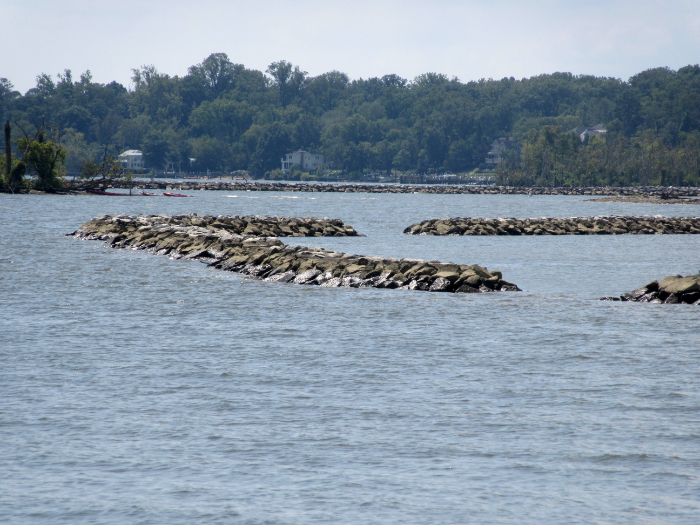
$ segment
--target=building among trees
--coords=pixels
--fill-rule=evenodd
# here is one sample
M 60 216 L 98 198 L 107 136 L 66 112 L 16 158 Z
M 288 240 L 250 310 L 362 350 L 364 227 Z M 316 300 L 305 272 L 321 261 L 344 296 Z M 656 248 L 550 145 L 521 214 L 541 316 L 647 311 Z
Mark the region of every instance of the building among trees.
M 286 174 L 289 170 L 292 164 L 298 165 L 305 171 L 316 168 L 318 166 L 324 164 L 324 156 L 317 153 L 306 152 L 303 148 L 287 154 L 281 159 L 282 167 L 282 172 Z
M 579 137 L 582 142 L 586 142 L 591 136 L 596 135 L 601 135 L 606 133 L 607 131 L 602 123 L 592 127 L 579 126 L 568 131 L 571 133 L 574 133 L 579 136 Z
M 118 159 L 124 169 L 129 170 L 140 170 L 144 169 L 143 153 L 139 150 L 127 150 L 118 156 Z
M 491 144 L 491 148 L 485 160 L 485 163 L 488 168 L 494 168 L 503 161 L 502 154 L 513 147 L 513 137 L 509 136 L 497 139 Z

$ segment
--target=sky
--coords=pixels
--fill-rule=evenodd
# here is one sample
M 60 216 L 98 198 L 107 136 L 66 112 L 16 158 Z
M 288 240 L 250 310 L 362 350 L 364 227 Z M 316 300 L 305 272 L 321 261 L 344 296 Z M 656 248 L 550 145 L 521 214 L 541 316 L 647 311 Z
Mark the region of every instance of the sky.
M 626 79 L 646 69 L 665 66 L 675 69 L 700 62 L 700 0 L 647 1 L 643 0 L 552 0 L 532 1 L 502 0 L 329 0 L 254 0 L 92 0 L 0 0 L 0 16 L 4 45 L 0 46 L 0 76 L 10 80 L 23 93 L 36 85 L 36 76 L 42 72 L 54 76 L 70 68 L 75 79 L 89 68 L 96 83 L 116 81 L 129 88 L 133 69 L 152 64 L 162 73 L 181 76 L 212 53 L 225 52 L 231 61 L 263 72 L 273 61 L 288 60 L 313 76 L 335 69 L 347 73 L 352 79 L 397 74 L 409 80 L 425 72 L 442 73 L 464 81 L 509 77 L 521 78 L 560 71 Z

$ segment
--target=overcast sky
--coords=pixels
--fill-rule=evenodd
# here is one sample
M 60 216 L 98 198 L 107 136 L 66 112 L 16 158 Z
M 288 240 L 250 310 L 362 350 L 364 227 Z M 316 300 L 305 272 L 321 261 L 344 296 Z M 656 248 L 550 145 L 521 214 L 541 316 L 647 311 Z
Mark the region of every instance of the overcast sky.
M 533 2 L 510 0 L 355 0 L 351 1 L 201 0 L 62 0 L 0 0 L 3 44 L 0 48 L 0 77 L 8 78 L 22 93 L 35 85 L 36 76 L 43 72 L 53 75 L 71 68 L 75 77 L 90 68 L 95 82 L 105 83 L 115 80 L 129 87 L 132 68 L 148 64 L 169 75 L 185 75 L 188 67 L 216 52 L 225 52 L 233 62 L 264 71 L 271 62 L 284 59 L 296 64 L 313 76 L 335 69 L 345 72 L 352 78 L 365 78 L 393 73 L 409 79 L 426 72 L 439 72 L 467 81 L 483 78 L 524 77 L 560 71 L 626 79 L 642 70 L 662 66 L 677 68 L 700 62 L 700 0 L 647 1 L 643 0 L 544 0 Z

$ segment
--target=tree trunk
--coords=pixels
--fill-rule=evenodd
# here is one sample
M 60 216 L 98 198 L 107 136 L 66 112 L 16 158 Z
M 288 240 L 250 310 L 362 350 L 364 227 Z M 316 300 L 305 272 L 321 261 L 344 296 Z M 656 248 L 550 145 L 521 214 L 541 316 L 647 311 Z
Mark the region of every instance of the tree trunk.
M 4 126 L 5 138 L 5 152 L 6 172 L 6 176 L 9 184 L 11 169 L 11 130 L 9 120 L 7 120 Z

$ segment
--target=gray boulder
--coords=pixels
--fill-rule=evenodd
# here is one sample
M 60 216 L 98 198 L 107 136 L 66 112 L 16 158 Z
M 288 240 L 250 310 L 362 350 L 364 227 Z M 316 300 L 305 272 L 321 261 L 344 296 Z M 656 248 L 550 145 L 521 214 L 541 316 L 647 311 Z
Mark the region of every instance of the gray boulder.
M 311 284 L 317 276 L 318 277 L 322 272 L 317 269 L 310 269 L 298 275 L 294 278 L 294 284 Z
M 439 292 L 448 291 L 452 285 L 450 280 L 446 278 L 442 277 L 437 277 L 429 287 L 429 291 L 434 292 Z M 456 280 L 457 275 L 455 275 Z
M 456 290 L 456 293 L 480 293 L 479 289 L 468 285 L 469 284 L 465 284 L 461 286 Z
M 329 288 L 334 287 L 338 287 L 342 286 L 342 278 L 336 277 L 335 277 L 328 280 L 321 284 L 322 287 L 327 287 Z
M 288 283 L 294 280 L 296 276 L 296 272 L 288 271 L 271 276 L 266 278 L 265 280 L 271 282 L 277 282 Z
M 700 291 L 700 274 L 694 275 L 685 277 L 679 276 L 664 278 L 659 284 L 659 290 L 672 294 L 681 295 L 698 291 Z
M 676 304 L 681 303 L 681 300 L 676 294 L 672 293 L 664 300 L 665 305 L 666 304 Z

